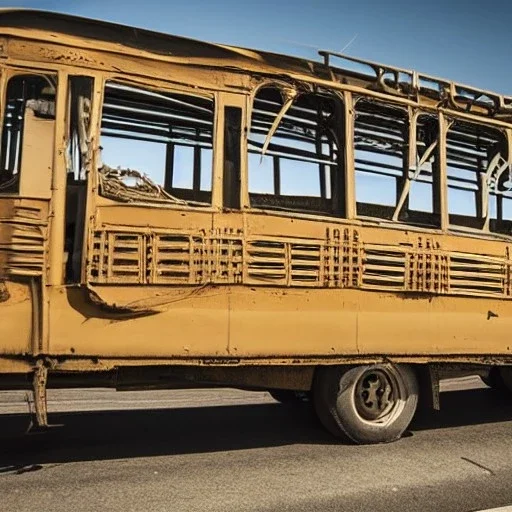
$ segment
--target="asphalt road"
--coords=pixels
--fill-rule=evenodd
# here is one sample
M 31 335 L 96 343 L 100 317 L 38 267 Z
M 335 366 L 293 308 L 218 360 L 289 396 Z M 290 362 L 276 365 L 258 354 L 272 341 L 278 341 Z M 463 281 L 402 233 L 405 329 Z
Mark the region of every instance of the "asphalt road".
M 0 508 L 1 512 L 158 511 L 249 511 L 421 511 L 464 512 L 512 505 L 512 400 L 502 398 L 473 379 L 444 383 L 441 412 L 416 421 L 401 441 L 389 445 L 355 446 L 339 444 L 321 428 L 307 403 L 279 405 L 265 393 L 251 393 L 228 389 L 115 393 L 109 390 L 50 390 L 50 420 L 55 426 L 47 433 L 23 435 L 28 425 L 23 392 L 0 392 Z

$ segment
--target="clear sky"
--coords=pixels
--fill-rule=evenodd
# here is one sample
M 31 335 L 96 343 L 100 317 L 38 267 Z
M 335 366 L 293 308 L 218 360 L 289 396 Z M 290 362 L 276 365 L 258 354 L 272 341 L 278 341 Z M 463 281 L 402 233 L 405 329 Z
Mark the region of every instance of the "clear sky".
M 129 0 L 0 0 L 0 6 L 46 9 L 123 23 L 194 38 L 314 58 L 318 49 L 340 50 L 356 36 L 346 53 L 363 58 L 401 67 L 409 68 L 502 93 L 512 95 L 512 0 L 461 1 L 457 0 L 316 0 L 259 0 L 253 3 L 240 0 L 142 0 L 138 2 Z

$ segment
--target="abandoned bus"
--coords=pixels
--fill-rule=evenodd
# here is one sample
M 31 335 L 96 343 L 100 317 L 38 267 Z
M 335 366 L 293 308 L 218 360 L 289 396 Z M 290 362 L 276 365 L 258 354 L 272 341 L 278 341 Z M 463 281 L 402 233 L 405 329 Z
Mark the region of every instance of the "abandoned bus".
M 197 41 L 96 21 L 36 11 L 0 11 L 0 387 L 33 389 L 37 422 L 46 425 L 46 386 L 108 386 L 124 389 L 208 385 L 274 390 L 275 396 L 310 391 L 320 421 L 335 435 L 359 443 L 387 442 L 399 438 L 411 421 L 419 400 L 438 408 L 438 381 L 443 372 L 476 372 L 497 388 L 512 390 L 512 98 L 409 71 L 323 51 L 318 62 L 298 58 Z

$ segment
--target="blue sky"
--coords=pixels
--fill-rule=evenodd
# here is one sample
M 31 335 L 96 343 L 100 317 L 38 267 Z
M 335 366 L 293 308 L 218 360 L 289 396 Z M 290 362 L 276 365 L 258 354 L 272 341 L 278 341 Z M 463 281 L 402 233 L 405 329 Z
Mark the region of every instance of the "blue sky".
M 188 0 L 179 2 L 151 0 L 133 1 L 81 0 L 0 0 L 0 6 L 46 9 L 113 21 L 195 38 L 315 58 L 317 48 L 340 50 L 357 35 L 347 52 L 355 56 L 402 67 L 410 68 L 502 93 L 512 95 L 511 34 L 512 2 L 505 0 L 488 0 L 481 2 L 450 0 L 386 0 L 321 1 L 301 0 L 294 1 L 264 0 L 249 2 L 229 0 Z

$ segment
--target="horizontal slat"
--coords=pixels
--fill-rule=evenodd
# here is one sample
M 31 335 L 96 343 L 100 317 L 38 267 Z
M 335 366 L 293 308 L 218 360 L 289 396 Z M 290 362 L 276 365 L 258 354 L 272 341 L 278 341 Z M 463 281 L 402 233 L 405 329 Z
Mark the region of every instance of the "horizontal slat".
M 249 248 L 248 248 L 247 252 L 252 255 L 265 254 L 273 254 L 278 255 L 282 257 L 284 257 L 285 253 L 285 248 L 279 248 L 257 247 L 251 247 Z
M 283 276 L 286 274 L 285 273 L 284 269 L 268 269 L 266 268 L 262 269 L 258 269 L 250 268 L 249 270 L 249 274 L 251 275 L 255 275 L 276 276 Z
M 138 263 L 140 259 L 140 255 L 139 254 L 125 253 L 115 253 L 111 256 L 114 261 L 119 260 L 128 260 L 133 261 Z
M 450 279 L 449 285 L 451 289 L 464 287 L 467 288 L 493 288 L 493 289 L 497 288 L 501 288 L 500 283 L 494 283 L 487 281 L 480 281 L 472 280 L 466 279 L 468 280 L 458 279 L 453 281 Z
M 404 281 L 404 277 L 402 276 L 385 276 L 379 275 L 369 274 L 367 275 L 363 275 L 363 282 L 367 280 L 375 281 L 392 282 L 397 282 L 403 283 Z
M 291 253 L 292 258 L 299 257 L 313 257 L 319 259 L 321 256 L 321 251 L 319 250 L 313 250 L 309 251 L 303 250 L 297 250 L 293 249 L 292 248 Z
M 7 274 L 14 276 L 40 276 L 41 274 L 41 270 L 39 269 L 22 269 L 10 268 L 8 269 L 7 270 Z
M 371 271 L 380 272 L 404 273 L 404 267 L 398 267 L 388 266 L 378 265 L 363 263 L 362 268 L 363 266 L 363 272 Z
M 385 256 L 370 254 L 366 254 L 364 258 L 365 259 L 375 261 L 381 261 L 390 262 L 403 263 L 405 264 L 406 259 L 406 255 L 394 257 L 396 256 Z
M 498 280 L 503 280 L 505 277 L 503 273 L 492 273 L 476 271 L 456 271 L 450 270 L 450 278 L 467 277 L 471 277 L 480 278 L 483 280 L 487 279 Z
M 141 245 L 140 241 L 130 242 L 128 242 L 124 241 L 122 242 L 114 241 L 111 246 L 113 250 L 127 249 L 134 250 L 138 250 L 141 246 Z
M 481 255 L 468 254 L 457 252 L 451 252 L 450 255 L 451 263 L 455 260 L 463 260 L 468 262 L 472 264 L 477 264 L 487 262 L 491 262 L 497 264 L 502 264 L 505 260 L 498 258 L 500 257 Z
M 166 266 L 162 266 L 157 269 L 157 273 L 160 274 L 172 272 L 173 273 L 190 273 L 190 267 L 188 266 L 174 265 L 164 265 Z
M 140 270 L 138 266 L 117 265 L 112 265 L 111 270 L 113 274 L 119 273 L 123 273 L 127 272 L 131 274 L 140 272 Z
M 278 264 L 284 266 L 285 262 L 285 258 L 280 258 L 258 257 L 249 257 L 247 260 L 249 265 L 274 265 Z
M 488 264 L 480 263 L 477 265 L 468 265 L 468 263 L 460 263 L 452 261 L 449 266 L 450 270 L 455 269 L 476 268 L 484 270 L 489 270 L 504 271 L 506 267 L 506 263 L 504 262 L 492 264 Z
M 174 251 L 178 252 L 179 251 L 188 252 L 190 249 L 190 244 L 188 243 L 173 243 L 167 242 L 165 243 L 158 243 L 154 244 L 154 247 L 159 251 Z
M 153 258 L 157 265 L 163 264 L 167 261 L 180 261 L 189 262 L 191 256 L 187 253 L 159 253 Z
M 318 277 L 318 271 L 299 270 L 295 270 L 291 272 L 292 277 L 304 276 L 305 277 Z

